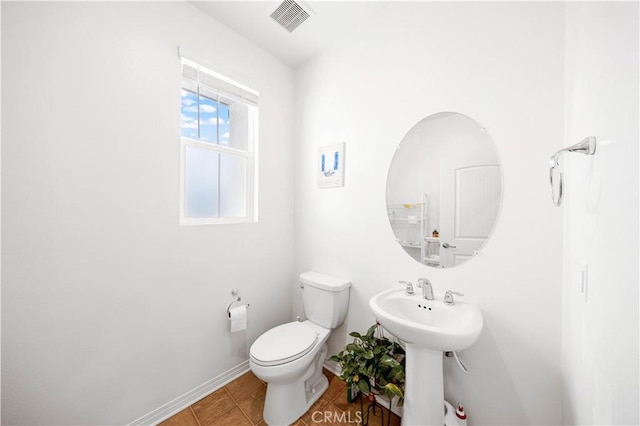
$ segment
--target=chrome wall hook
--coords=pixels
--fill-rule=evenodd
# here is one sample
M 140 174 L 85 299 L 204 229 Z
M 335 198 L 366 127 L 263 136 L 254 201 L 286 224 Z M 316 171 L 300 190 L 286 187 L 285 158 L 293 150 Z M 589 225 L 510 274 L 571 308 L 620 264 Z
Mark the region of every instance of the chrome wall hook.
M 552 200 L 555 206 L 560 206 L 563 198 L 563 174 L 559 171 L 557 172 L 558 178 L 558 182 L 557 186 L 558 190 L 556 195 L 554 176 L 554 172 L 559 166 L 559 157 L 563 154 L 569 152 L 575 152 L 587 155 L 594 155 L 596 151 L 596 137 L 592 136 L 586 138 L 579 143 L 569 147 L 557 151 L 550 159 L 550 182 L 551 186 Z

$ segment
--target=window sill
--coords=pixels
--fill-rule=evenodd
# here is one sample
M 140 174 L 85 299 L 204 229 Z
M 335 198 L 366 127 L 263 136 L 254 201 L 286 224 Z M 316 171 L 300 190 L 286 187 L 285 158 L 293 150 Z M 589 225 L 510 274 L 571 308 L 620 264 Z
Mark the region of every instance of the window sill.
M 234 224 L 241 224 L 256 223 L 259 221 L 256 219 L 242 218 L 220 218 L 191 219 L 181 218 L 179 224 L 181 226 L 204 225 L 211 225 Z

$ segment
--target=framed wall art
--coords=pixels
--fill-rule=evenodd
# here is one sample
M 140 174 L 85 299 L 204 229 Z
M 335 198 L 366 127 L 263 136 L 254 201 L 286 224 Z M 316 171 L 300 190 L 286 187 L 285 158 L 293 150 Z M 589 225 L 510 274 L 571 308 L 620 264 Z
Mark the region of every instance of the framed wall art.
M 318 161 L 318 188 L 343 187 L 344 185 L 345 157 L 345 142 L 330 145 L 319 148 Z

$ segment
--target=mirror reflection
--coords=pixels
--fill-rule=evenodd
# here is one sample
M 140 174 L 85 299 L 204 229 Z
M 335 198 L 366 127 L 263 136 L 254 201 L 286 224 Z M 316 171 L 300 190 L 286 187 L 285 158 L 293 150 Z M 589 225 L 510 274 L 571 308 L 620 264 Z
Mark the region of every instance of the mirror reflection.
M 484 128 L 474 120 L 462 114 L 451 112 L 444 112 L 429 116 L 414 126 L 402 140 L 392 160 L 387 179 L 387 212 L 392 229 L 398 242 L 408 254 L 420 263 L 439 268 L 450 267 L 464 263 L 479 253 L 494 228 L 501 205 L 502 193 L 502 173 L 498 155 L 493 141 Z

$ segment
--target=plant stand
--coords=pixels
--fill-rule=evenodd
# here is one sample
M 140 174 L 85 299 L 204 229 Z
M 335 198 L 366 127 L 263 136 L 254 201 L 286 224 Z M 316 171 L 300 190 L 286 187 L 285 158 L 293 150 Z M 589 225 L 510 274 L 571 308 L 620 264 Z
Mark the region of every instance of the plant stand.
M 364 394 L 360 393 L 360 405 L 362 416 L 361 422 L 363 426 L 368 426 L 371 413 L 376 414 L 376 408 L 380 408 L 381 411 L 381 426 L 385 426 L 384 417 L 384 413 L 381 406 L 380 407 L 374 394 L 373 400 L 368 405 L 365 414 L 363 399 L 363 395 Z M 390 399 L 389 403 L 386 426 L 390 425 L 392 401 Z

